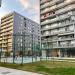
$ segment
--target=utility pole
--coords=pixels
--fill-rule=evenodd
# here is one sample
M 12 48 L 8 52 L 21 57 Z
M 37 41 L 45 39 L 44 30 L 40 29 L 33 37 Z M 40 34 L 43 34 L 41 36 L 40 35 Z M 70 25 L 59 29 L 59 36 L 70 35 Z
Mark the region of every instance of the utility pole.
M 24 43 L 24 35 L 22 33 L 21 37 L 22 35 L 22 63 L 23 65 L 23 60 L 24 52 L 23 54 L 24 50 L 24 45 L 23 47 Z

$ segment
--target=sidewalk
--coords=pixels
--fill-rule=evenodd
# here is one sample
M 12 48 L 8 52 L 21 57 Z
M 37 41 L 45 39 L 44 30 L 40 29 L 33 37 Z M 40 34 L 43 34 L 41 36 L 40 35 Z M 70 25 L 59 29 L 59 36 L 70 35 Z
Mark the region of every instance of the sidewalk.
M 43 74 L 39 74 L 30 72 L 24 71 L 13 69 L 6 68 L 2 67 L 0 67 L 0 75 L 41 75 Z

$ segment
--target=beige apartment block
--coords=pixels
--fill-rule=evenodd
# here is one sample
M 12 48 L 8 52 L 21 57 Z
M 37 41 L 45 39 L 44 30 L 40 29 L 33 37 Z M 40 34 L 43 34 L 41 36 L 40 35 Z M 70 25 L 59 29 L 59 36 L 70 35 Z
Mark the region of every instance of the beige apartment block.
M 0 46 L 3 50 L 4 51 L 9 51 L 7 52 L 12 51 L 12 45 L 13 35 L 12 37 L 13 33 L 13 29 L 14 19 L 14 14 L 12 13 L 7 15 L 3 17 L 2 16 L 1 22 L 0 35 Z

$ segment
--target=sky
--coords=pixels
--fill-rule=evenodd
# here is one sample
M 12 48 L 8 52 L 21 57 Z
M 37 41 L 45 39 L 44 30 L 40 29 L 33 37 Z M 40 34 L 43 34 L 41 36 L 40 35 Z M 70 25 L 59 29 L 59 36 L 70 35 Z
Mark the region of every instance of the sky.
M 15 11 L 28 18 L 33 20 L 38 23 L 39 23 L 39 0 L 2 0 L 2 4 L 0 8 L 0 18 L 8 13 L 13 12 L 11 11 Z

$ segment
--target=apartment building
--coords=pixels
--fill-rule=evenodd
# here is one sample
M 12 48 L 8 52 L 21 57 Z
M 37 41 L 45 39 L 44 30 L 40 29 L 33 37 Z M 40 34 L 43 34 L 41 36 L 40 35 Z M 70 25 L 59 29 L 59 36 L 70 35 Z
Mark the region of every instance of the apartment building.
M 0 39 L 0 46 L 2 50 L 2 52 L 12 52 L 14 49 L 17 53 L 18 52 L 25 50 L 32 50 L 32 44 L 37 45 L 38 43 L 39 41 L 40 43 L 40 28 L 39 24 L 38 24 L 35 22 L 21 15 L 16 12 L 11 12 L 13 13 L 10 13 L 6 15 L 1 18 L 1 26 L 0 30 L 1 28 L 0 34 L 1 32 Z
M 69 57 L 74 56 L 75 56 L 75 0 L 40 0 L 40 11 L 41 27 L 41 34 L 42 38 L 41 36 L 42 42 L 42 46 L 43 52 L 46 51 L 47 55 L 50 56 L 56 56 L 54 57 L 62 56 L 60 57 L 67 56 L 71 56 Z

